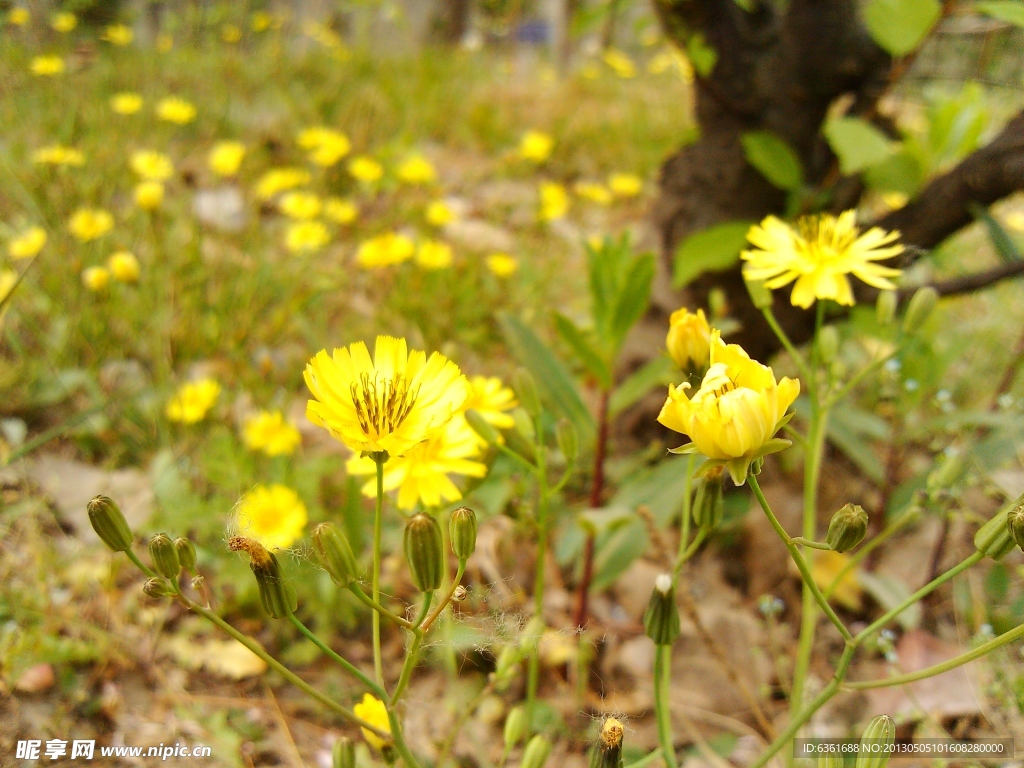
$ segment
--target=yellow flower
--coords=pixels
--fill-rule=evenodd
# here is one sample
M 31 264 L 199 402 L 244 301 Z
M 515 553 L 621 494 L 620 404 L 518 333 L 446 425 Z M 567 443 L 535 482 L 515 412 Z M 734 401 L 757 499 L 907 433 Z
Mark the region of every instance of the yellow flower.
M 278 204 L 278 208 L 282 213 L 290 218 L 304 220 L 314 219 L 318 217 L 323 207 L 321 200 L 316 194 L 309 192 L 292 191 L 282 196 Z
M 79 167 L 85 164 L 85 156 L 80 150 L 59 145 L 52 145 L 50 146 L 41 148 L 33 153 L 33 162 L 40 164 L 45 164 L 59 166 L 72 166 Z
M 442 200 L 435 200 L 428 205 L 425 212 L 425 217 L 428 223 L 436 227 L 441 227 L 452 222 L 456 219 L 456 214 L 448 204 Z
M 285 419 L 284 415 L 279 411 L 262 411 L 246 420 L 243 429 L 243 436 L 246 444 L 250 449 L 260 451 L 269 456 L 290 455 L 301 443 L 301 436 L 297 428 Z
M 257 485 L 239 501 L 236 514 L 235 525 L 239 535 L 256 540 L 267 549 L 278 549 L 290 547 L 302 534 L 308 519 L 306 507 L 294 490 L 280 484 L 273 484 L 269 486 Z
M 891 210 L 897 210 L 904 207 L 907 203 L 909 199 L 905 193 L 899 192 L 891 192 L 883 192 L 881 195 L 881 199 L 885 206 Z
M 344 134 L 332 129 L 321 127 L 312 127 L 304 130 L 297 136 L 297 143 L 301 148 L 309 151 L 309 159 L 312 163 L 324 167 L 330 167 L 334 165 L 349 153 L 351 149 L 350 141 Z
M 608 178 L 608 186 L 613 194 L 617 197 L 624 198 L 635 197 L 641 193 L 643 186 L 643 182 L 641 178 L 633 174 L 621 173 L 612 173 Z
M 367 268 L 380 268 L 398 264 L 407 260 L 413 256 L 415 249 L 413 241 L 407 236 L 392 232 L 387 232 L 372 238 L 361 243 L 357 251 L 356 258 L 360 266 Z
M 416 255 L 416 263 L 423 268 L 432 270 L 450 267 L 453 260 L 452 247 L 446 243 L 435 240 L 426 240 L 419 245 Z
M 670 315 L 670 328 L 667 335 L 666 344 L 669 355 L 679 368 L 685 371 L 703 371 L 709 367 L 711 331 L 702 309 L 698 309 L 694 315 L 685 308 L 681 308 Z
M 353 711 L 356 716 L 373 726 L 390 734 L 391 729 L 385 705 L 378 699 L 365 692 L 362 701 L 353 707 Z M 379 736 L 365 728 L 361 728 L 362 733 L 368 744 L 379 750 L 383 749 L 387 744 Z
M 383 483 L 385 492 L 398 489 L 397 505 L 402 509 L 414 509 L 419 503 L 428 508 L 440 506 L 444 502 L 453 502 L 462 498 L 462 493 L 448 475 L 459 475 L 471 477 L 483 477 L 487 471 L 486 465 L 474 460 L 480 453 L 480 439 L 461 415 L 457 415 L 433 436 L 414 446 L 403 455 L 391 458 L 385 465 Z M 375 475 L 377 465 L 368 457 L 353 456 L 345 466 L 351 475 Z M 375 477 L 362 487 L 363 494 L 371 497 L 376 494 L 376 481 Z
M 144 180 L 151 181 L 163 181 L 171 177 L 174 172 L 173 164 L 169 157 L 159 152 L 150 150 L 143 150 L 133 153 L 130 160 L 130 165 L 133 171 Z
M 430 184 L 436 180 L 436 171 L 433 165 L 426 159 L 419 155 L 414 155 L 405 159 L 399 166 L 396 172 L 399 180 L 410 185 L 417 185 Z
M 13 260 L 30 258 L 38 254 L 47 242 L 47 232 L 42 228 L 35 225 L 24 230 L 9 241 L 8 246 L 8 254 Z
M 722 342 L 718 331 L 712 331 L 709 369 L 696 393 L 690 398 L 685 394 L 690 384 L 684 383 L 678 387 L 670 385 L 667 399 L 658 418 L 660 423 L 672 430 L 689 436 L 693 442 L 673 451 L 677 453 L 701 453 L 709 459 L 705 467 L 726 466 L 734 482 L 739 486 L 744 482 L 751 462 L 764 455 L 783 450 L 790 442 L 772 437 L 785 421 L 786 412 L 799 393 L 799 382 L 786 377 L 777 383 L 772 369 L 752 360 L 742 348 Z
M 539 131 L 531 130 L 524 134 L 521 139 L 518 151 L 521 158 L 537 163 L 542 163 L 550 157 L 554 146 L 554 139 L 548 134 Z
M 228 23 L 222 26 L 221 31 L 221 38 L 225 43 L 233 44 L 240 41 L 242 34 L 241 30 L 238 26 Z
M 514 419 L 508 412 L 515 408 L 518 404 L 512 389 L 505 386 L 500 378 L 496 377 L 474 376 L 469 380 L 470 388 L 469 396 L 462 410 L 474 410 L 486 421 L 498 429 L 511 429 L 514 425 Z
M 359 156 L 352 159 L 348 166 L 349 172 L 353 177 L 361 182 L 368 184 L 378 181 L 383 175 L 383 167 L 375 160 L 367 156 Z
M 214 405 L 221 391 L 221 386 L 214 380 L 207 378 L 193 382 L 185 383 L 168 402 L 166 406 L 166 415 L 169 420 L 189 424 L 196 423 L 204 419 L 207 413 Z
M 271 15 L 263 11 L 256 11 L 251 15 L 250 22 L 250 29 L 255 33 L 259 33 L 265 31 L 270 28 L 272 21 Z
M 18 281 L 18 274 L 14 270 L 6 269 L 0 272 L 0 303 L 2 303 L 9 295 Z
M 282 192 L 307 184 L 311 178 L 309 172 L 299 168 L 285 167 L 268 170 L 258 181 L 255 190 L 256 196 L 263 200 L 267 200 Z
M 145 181 L 138 184 L 135 189 L 134 194 L 136 205 L 143 210 L 154 210 L 160 207 L 164 198 L 164 187 L 162 183 L 157 181 Z
M 539 187 L 540 203 L 539 215 L 541 220 L 548 221 L 559 219 L 565 216 L 569 207 L 569 198 L 564 186 L 553 182 L 542 182 Z
M 1020 232 L 1024 232 L 1024 212 L 1020 211 L 1015 211 L 1008 213 L 1005 217 L 1005 224 L 1007 228 Z
M 13 7 L 8 13 L 7 17 L 8 23 L 14 26 L 25 26 L 31 22 L 31 14 L 25 7 Z
M 104 267 L 100 266 L 92 266 L 83 270 L 81 277 L 83 283 L 87 289 L 93 292 L 99 292 L 106 288 L 110 280 L 111 276 L 110 272 Z
M 307 401 L 307 417 L 311 422 L 328 430 L 330 434 L 356 452 L 386 452 L 394 457 L 403 455 L 414 446 L 435 435 L 461 408 L 468 394 L 467 383 L 458 366 L 439 353 L 433 353 L 428 359 L 423 351 L 408 352 L 406 340 L 379 335 L 372 361 L 365 344 L 359 341 L 346 348 L 335 349 L 332 357 L 323 349 L 309 363 L 304 372 L 305 381 L 315 399 Z
M 71 32 L 77 25 L 77 19 L 75 15 L 69 12 L 62 12 L 54 15 L 51 20 L 51 26 L 55 31 L 63 33 Z
M 601 184 L 597 183 L 580 181 L 576 183 L 573 188 L 575 192 L 578 196 L 600 205 L 606 206 L 612 202 L 612 194 L 608 188 Z
M 301 221 L 291 224 L 288 228 L 286 234 L 285 245 L 288 250 L 294 252 L 313 252 L 320 249 L 330 241 L 330 235 L 325 225 L 319 221 Z
M 518 259 L 510 255 L 503 253 L 496 253 L 489 255 L 486 259 L 486 266 L 494 275 L 500 278 L 505 278 L 509 277 L 517 271 L 519 267 Z
M 166 97 L 157 103 L 156 108 L 156 112 L 158 119 L 176 124 L 183 125 L 193 121 L 196 115 L 196 108 L 189 102 L 178 97 Z
M 208 166 L 217 176 L 230 177 L 237 173 L 246 151 L 245 145 L 237 141 L 223 141 L 215 144 L 208 155 Z
M 854 305 L 854 297 L 847 275 L 851 274 L 875 288 L 892 290 L 896 286 L 887 278 L 901 275 L 900 270 L 879 265 L 874 262 L 891 258 L 903 252 L 902 244 L 892 244 L 899 239 L 899 232 L 886 232 L 876 226 L 861 235 L 856 225 L 856 213 L 852 209 L 836 217 L 827 213 L 801 218 L 793 228 L 772 215 L 750 229 L 746 238 L 758 249 L 742 251 L 741 257 L 746 261 L 743 271 L 745 279 L 765 282 L 767 289 L 774 290 L 796 280 L 791 296 L 791 304 L 808 309 L 816 299 L 830 299 L 844 305 Z
M 105 210 L 101 209 L 80 208 L 73 213 L 68 222 L 68 228 L 72 235 L 82 242 L 88 242 L 103 236 L 113 228 L 114 221 L 112 215 Z
M 139 94 L 128 92 L 122 92 L 114 95 L 111 99 L 111 108 L 117 113 L 123 115 L 129 115 L 137 113 L 143 105 L 143 99 Z
M 636 67 L 631 58 L 622 52 L 616 49 L 607 49 L 602 56 L 604 61 L 619 77 L 627 79 L 632 78 L 636 76 Z
M 328 219 L 338 224 L 345 225 L 353 223 L 356 219 L 358 215 L 358 207 L 352 201 L 335 197 L 329 197 L 324 204 L 324 216 Z
M 55 76 L 61 74 L 65 71 L 65 64 L 62 57 L 55 55 L 49 56 L 38 56 L 33 58 L 30 65 L 31 72 L 38 76 Z
M 108 269 L 115 279 L 127 283 L 134 283 L 139 279 L 140 273 L 140 265 L 135 255 L 127 251 L 119 251 L 112 254 L 109 258 L 107 264 Z
M 102 38 L 114 45 L 121 46 L 127 46 L 133 41 L 133 33 L 131 29 L 125 25 L 121 24 L 115 24 L 107 27 L 103 33 Z

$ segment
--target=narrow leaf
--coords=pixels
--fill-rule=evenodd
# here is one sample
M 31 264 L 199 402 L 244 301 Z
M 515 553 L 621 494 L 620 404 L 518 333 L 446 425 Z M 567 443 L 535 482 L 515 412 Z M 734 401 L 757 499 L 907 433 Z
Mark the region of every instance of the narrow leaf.
M 679 289 L 684 287 L 704 272 L 725 270 L 731 267 L 738 261 L 740 253 L 747 243 L 746 236 L 752 223 L 748 221 L 730 221 L 714 226 L 691 235 L 682 241 L 676 249 L 674 264 L 673 288 Z
M 788 191 L 798 190 L 803 184 L 803 170 L 801 161 L 792 148 L 782 139 L 770 131 L 761 130 L 744 133 L 741 138 L 746 160 L 755 168 L 772 184 L 778 188 Z
M 560 336 L 570 347 L 589 372 L 598 380 L 602 387 L 606 389 L 611 386 L 612 378 L 608 365 L 597 350 L 596 351 L 585 333 L 566 317 L 560 313 L 554 312 L 555 328 Z
M 666 356 L 662 355 L 656 357 L 624 380 L 614 391 L 609 402 L 609 415 L 614 417 L 643 397 L 654 388 L 666 386 L 680 377 L 680 373 L 671 359 Z
M 631 264 L 618 294 L 611 326 L 611 344 L 617 353 L 628 332 L 647 310 L 653 280 L 655 273 L 655 260 L 653 254 L 648 253 L 636 257 Z

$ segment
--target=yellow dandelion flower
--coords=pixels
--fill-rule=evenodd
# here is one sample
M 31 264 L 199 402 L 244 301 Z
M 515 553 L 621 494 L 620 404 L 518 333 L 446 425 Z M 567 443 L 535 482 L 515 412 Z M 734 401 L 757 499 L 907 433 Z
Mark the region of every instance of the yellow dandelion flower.
M 605 186 L 598 183 L 581 181 L 574 185 L 573 190 L 578 196 L 602 206 L 608 206 L 612 201 L 612 192 Z
M 901 271 L 874 263 L 903 253 L 904 247 L 896 242 L 899 238 L 899 232 L 886 232 L 876 226 L 861 235 L 856 225 L 856 211 L 850 210 L 837 217 L 827 214 L 804 217 L 793 228 L 772 215 L 750 228 L 747 238 L 757 249 L 743 251 L 741 257 L 746 263 L 742 269 L 746 279 L 765 282 L 770 291 L 796 281 L 791 294 L 791 304 L 808 309 L 816 299 L 830 299 L 844 305 L 854 305 L 853 291 L 846 275 L 851 274 L 875 288 L 890 290 L 896 287 L 888 278 L 900 275 Z
M 261 411 L 246 420 L 243 429 L 243 436 L 246 444 L 250 449 L 262 452 L 269 456 L 291 455 L 301 443 L 301 436 L 297 428 L 285 419 L 284 415 L 279 411 Z
M 703 371 L 709 366 L 710 354 L 711 329 L 702 310 L 698 309 L 696 313 L 691 313 L 685 308 L 681 308 L 670 315 L 670 328 L 667 335 L 666 344 L 669 355 L 679 368 L 685 371 Z
M 353 223 L 358 217 L 358 206 L 352 201 L 335 197 L 329 197 L 324 204 L 324 217 L 340 225 L 348 225 Z
M 891 210 L 897 210 L 904 207 L 910 198 L 905 193 L 899 192 L 891 192 L 884 192 L 881 194 L 881 198 L 884 205 Z
M 215 144 L 208 155 L 208 166 L 213 173 L 219 176 L 226 177 L 234 176 L 238 171 L 246 151 L 245 145 L 237 141 L 222 141 Z
M 612 173 L 608 178 L 608 186 L 614 196 L 622 198 L 628 198 L 637 196 L 641 193 L 643 186 L 643 180 L 637 175 L 625 173 Z
M 290 225 L 286 232 L 285 245 L 288 250 L 294 253 L 305 252 L 315 252 L 324 247 L 330 240 L 330 235 L 325 225 L 319 221 L 298 221 Z
M 234 523 L 239 535 L 256 540 L 268 550 L 287 548 L 300 538 L 308 521 L 307 509 L 295 491 L 281 484 L 273 484 L 269 486 L 258 485 L 243 497 L 238 504 Z
M 7 22 L 13 26 L 25 26 L 29 24 L 31 20 L 31 14 L 26 8 L 18 6 L 11 9 L 7 15 Z
M 218 398 L 221 391 L 221 385 L 213 379 L 206 378 L 193 382 L 189 382 L 182 385 L 168 402 L 165 411 L 167 418 L 172 421 L 188 424 L 196 423 L 203 420 Z
M 391 728 L 386 708 L 383 702 L 368 693 L 364 693 L 362 701 L 353 707 L 353 711 L 356 716 L 384 732 L 391 733 Z M 362 733 L 367 743 L 381 751 L 387 744 L 377 735 L 365 728 L 361 728 Z
M 309 192 L 294 191 L 284 194 L 280 199 L 278 205 L 280 212 L 293 219 L 306 220 L 315 219 L 320 215 L 323 205 L 321 199 L 316 194 Z
M 437 176 L 435 167 L 426 159 L 420 155 L 412 155 L 404 160 L 397 168 L 396 175 L 401 182 L 411 185 L 423 185 L 433 183 Z
M 305 129 L 298 135 L 297 140 L 298 145 L 309 152 L 309 161 L 322 167 L 330 167 L 336 164 L 351 151 L 351 144 L 346 135 L 338 131 L 324 127 L 313 127 Z
M 68 222 L 67 226 L 72 235 L 82 242 L 89 242 L 103 236 L 113 228 L 114 222 L 112 215 L 107 211 L 102 209 L 80 208 L 73 213 Z
M 51 19 L 51 27 L 56 31 L 62 33 L 67 33 L 73 31 L 77 25 L 77 18 L 73 13 L 67 12 L 61 12 L 53 15 Z
M 144 180 L 153 181 L 164 181 L 172 176 L 174 172 L 173 163 L 167 155 L 153 150 L 141 150 L 133 153 L 130 159 L 130 166 L 137 175 Z
M 467 382 L 457 365 L 435 351 L 428 359 L 423 351 L 408 351 L 406 340 L 385 336 L 378 336 L 372 361 L 365 344 L 360 342 L 335 350 L 332 357 L 324 349 L 310 361 L 304 372 L 305 381 L 314 398 L 307 403 L 307 417 L 311 422 L 328 430 L 332 436 L 356 452 L 386 452 L 394 457 L 402 456 L 416 445 L 435 435 L 461 408 L 468 394 Z
M 8 246 L 8 254 L 14 260 L 31 258 L 38 254 L 46 244 L 48 237 L 46 231 L 41 227 L 33 226 L 24 230 L 9 241 Z
M 256 185 L 255 190 L 257 197 L 263 200 L 267 200 L 282 192 L 308 184 L 311 178 L 309 172 L 301 168 L 286 167 L 271 169 L 261 176 Z
M 710 366 L 693 398 L 687 396 L 688 382 L 679 386 L 669 385 L 668 397 L 658 418 L 659 422 L 670 429 L 688 436 L 693 442 L 673 451 L 677 453 L 701 453 L 716 465 L 725 465 L 735 483 L 740 486 L 744 482 L 751 462 L 763 455 L 784 449 L 790 442 L 772 438 L 785 421 L 786 412 L 799 393 L 799 382 L 785 377 L 777 382 L 772 369 L 751 359 L 739 345 L 725 345 L 717 331 L 712 331 L 709 358 Z
M 104 290 L 109 283 L 111 276 L 109 270 L 101 266 L 93 266 L 84 269 L 81 275 L 82 282 L 87 289 L 93 292 L 98 292 Z
M 507 278 L 514 274 L 519 268 L 519 262 L 515 257 L 504 253 L 495 253 L 488 256 L 485 261 L 487 268 L 496 276 L 500 278 Z
M 128 251 L 117 251 L 108 258 L 107 267 L 114 278 L 121 282 L 130 283 L 134 283 L 138 281 L 141 270 L 139 262 L 135 255 Z
M 621 78 L 628 79 L 636 77 L 636 66 L 630 57 L 621 51 L 614 49 L 607 49 L 602 56 L 603 61 Z
M 401 263 L 412 257 L 415 251 L 415 246 L 412 240 L 408 237 L 399 233 L 387 232 L 372 238 L 361 243 L 357 251 L 356 258 L 359 265 L 365 268 L 381 268 Z
M 228 44 L 234 44 L 240 41 L 242 36 L 242 31 L 237 25 L 228 23 L 221 26 L 221 39 Z
M 65 65 L 64 61 L 60 56 L 54 55 L 48 56 L 38 56 L 33 58 L 30 64 L 30 69 L 32 73 L 38 76 L 54 76 L 62 74 L 65 70 Z
M 568 193 L 563 185 L 553 182 L 542 182 L 539 187 L 540 206 L 539 211 L 539 218 L 544 221 L 550 221 L 562 218 L 567 214 L 570 203 Z
M 156 106 L 156 112 L 158 119 L 180 125 L 188 124 L 194 120 L 196 116 L 196 108 L 189 101 L 176 97 L 166 97 L 158 102 Z
M 430 225 L 437 227 L 442 227 L 452 222 L 457 218 L 454 210 L 444 200 L 435 200 L 428 205 L 425 211 L 425 218 Z
M 415 259 L 417 264 L 425 269 L 431 270 L 447 268 L 453 263 L 453 255 L 451 246 L 441 241 L 433 240 L 427 240 L 419 244 Z
M 381 179 L 383 175 L 383 166 L 374 159 L 364 155 L 353 158 L 350 162 L 348 166 L 349 173 L 357 180 L 366 184 L 371 184 Z
M 140 209 L 149 211 L 158 209 L 162 204 L 164 197 L 164 187 L 162 183 L 158 181 L 145 181 L 138 184 L 135 188 L 134 193 L 134 197 L 136 204 Z
M 112 44 L 118 46 L 125 46 L 130 45 L 134 37 L 132 29 L 123 24 L 115 24 L 107 26 L 101 37 Z
M 1014 211 L 1009 213 L 1005 217 L 1005 224 L 1007 228 L 1019 232 L 1024 232 L 1024 211 Z
M 120 92 L 111 97 L 111 107 L 116 114 L 127 115 L 131 115 L 139 112 L 143 105 L 143 99 L 139 94 L 130 92 Z
M 532 130 L 525 133 L 520 140 L 518 151 L 520 158 L 540 164 L 546 161 L 551 155 L 554 145 L 554 138 L 548 134 L 538 131 Z
M 77 149 L 60 145 L 52 145 L 35 151 L 32 157 L 34 163 L 48 165 L 81 167 L 85 162 L 84 153 Z
M 470 392 L 462 410 L 474 410 L 486 421 L 498 429 L 511 429 L 514 425 L 514 418 L 508 413 L 518 405 L 515 395 L 512 389 L 504 385 L 501 379 L 497 377 L 474 376 L 469 379 Z

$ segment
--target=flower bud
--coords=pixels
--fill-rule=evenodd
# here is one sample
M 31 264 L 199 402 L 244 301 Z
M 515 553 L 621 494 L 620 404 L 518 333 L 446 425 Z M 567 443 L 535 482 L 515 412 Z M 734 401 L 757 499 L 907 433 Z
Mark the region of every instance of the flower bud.
M 862 541 L 866 534 L 868 526 L 868 516 L 861 506 L 854 504 L 847 504 L 834 514 L 830 522 L 826 538 L 826 542 L 833 551 L 840 553 L 846 552 L 854 548 Z
M 502 648 L 498 656 L 493 674 L 497 690 L 503 690 L 512 680 L 523 658 L 521 649 L 513 645 L 509 645 Z
M 512 385 L 520 402 L 529 415 L 535 418 L 541 414 L 541 404 L 535 382 L 531 374 L 525 368 L 519 368 L 514 373 L 512 379 Z
M 454 603 L 459 603 L 463 602 L 466 598 L 468 594 L 467 588 L 459 584 L 453 592 L 451 601 Z
M 643 617 L 643 621 L 646 634 L 658 645 L 671 645 L 680 634 L 680 622 L 678 610 L 675 601 L 675 593 L 672 577 L 666 573 L 657 577 L 648 607 Z
M 149 543 L 149 552 L 156 571 L 167 579 L 177 580 L 181 567 L 177 552 L 173 542 L 165 533 L 159 533 L 152 537 Z
M 1007 526 L 1010 533 L 1017 546 L 1024 550 L 1024 505 L 1019 505 L 1010 510 L 1007 517 Z
M 520 647 L 523 654 L 529 656 L 536 653 L 541 638 L 546 630 L 546 626 L 542 618 L 534 616 L 525 626 L 520 636 Z
M 560 419 L 556 427 L 556 437 L 558 446 L 568 464 L 572 465 L 575 461 L 578 455 L 579 445 L 578 434 L 574 425 L 567 419 Z
M 598 740 L 591 753 L 590 768 L 622 768 L 623 764 L 622 749 L 624 729 L 620 721 L 612 717 L 607 717 L 602 724 Z
M 935 288 L 929 286 L 925 286 L 916 291 L 909 303 L 904 319 L 902 328 L 905 334 L 915 334 L 928 318 L 936 306 L 939 296 Z
M 347 587 L 357 578 L 358 568 L 355 556 L 347 538 L 339 528 L 331 523 L 321 523 L 314 528 L 312 536 L 314 545 L 314 551 L 318 561 L 334 582 L 342 587 Z
M 286 583 L 277 557 L 256 540 L 237 536 L 229 540 L 228 545 L 232 551 L 244 551 L 250 556 L 250 567 L 256 579 L 262 604 L 266 612 L 273 618 L 284 618 L 297 608 L 297 598 L 294 589 Z
M 160 599 L 172 595 L 173 591 L 164 579 L 160 578 L 150 578 L 144 583 L 143 588 L 144 593 L 149 597 L 155 599 Z
M 724 505 L 722 495 L 721 472 L 714 476 L 707 476 L 699 485 L 695 497 L 692 509 L 692 516 L 695 526 L 712 529 L 719 525 L 724 513 Z
M 506 755 L 521 741 L 526 732 L 527 721 L 525 709 L 521 704 L 512 708 L 509 712 L 505 721 L 503 734 L 504 742 L 504 748 Z
M 987 556 L 997 561 L 1001 559 L 1012 550 L 1016 543 L 1011 533 L 1008 523 L 1009 514 L 1024 506 L 1024 494 L 1001 510 L 992 518 L 978 529 L 974 538 L 974 543 L 977 550 Z
M 882 290 L 879 294 L 876 303 L 876 318 L 879 325 L 887 325 L 893 322 L 895 316 L 898 303 L 898 298 L 896 292 L 892 290 Z
M 487 443 L 491 445 L 497 444 L 500 440 L 500 436 L 496 429 L 488 422 L 475 410 L 469 409 L 464 414 L 466 421 L 476 434 Z
M 551 742 L 544 736 L 537 733 L 528 743 L 524 750 L 520 768 L 543 768 L 550 754 L 551 748 Z
M 92 499 L 86 507 L 91 525 L 101 540 L 112 550 L 116 552 L 124 552 L 129 550 L 133 543 L 133 534 L 124 516 L 115 502 L 107 496 L 99 495 Z
M 839 349 L 839 338 L 837 330 L 834 326 L 830 325 L 821 328 L 818 335 L 818 345 L 821 361 L 827 365 L 834 361 Z
M 896 730 L 894 721 L 886 715 L 879 715 L 872 719 L 863 733 L 861 739 L 862 748 L 855 763 L 856 768 L 884 768 L 892 754 L 890 750 L 882 746 L 877 742 L 883 742 L 888 745 L 894 744 Z
M 428 592 L 438 589 L 442 583 L 444 564 L 443 539 L 441 530 L 436 520 L 427 514 L 420 513 L 408 518 L 404 533 L 404 553 L 411 572 L 413 583 L 421 592 Z
M 525 441 L 532 446 L 536 438 L 536 433 L 533 418 L 522 408 L 516 408 L 512 413 L 513 418 L 516 430 Z
M 475 550 L 477 535 L 477 518 L 475 512 L 467 507 L 460 507 L 452 512 L 449 528 L 452 550 L 456 557 L 461 561 L 466 561 Z
M 332 751 L 332 762 L 333 768 L 355 768 L 356 764 L 354 743 L 347 737 L 342 736 L 334 743 Z
M 766 309 L 772 307 L 772 296 L 771 292 L 766 286 L 764 281 L 756 280 L 751 280 L 744 278 L 744 281 L 754 307 L 760 310 Z
M 197 556 L 195 547 L 189 538 L 179 537 L 173 541 L 181 567 L 195 577 L 196 571 Z

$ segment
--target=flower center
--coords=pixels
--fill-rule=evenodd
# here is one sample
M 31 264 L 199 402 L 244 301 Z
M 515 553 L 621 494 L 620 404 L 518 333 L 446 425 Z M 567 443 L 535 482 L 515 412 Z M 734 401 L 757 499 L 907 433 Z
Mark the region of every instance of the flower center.
M 835 217 L 827 215 L 806 216 L 797 222 L 798 249 L 814 262 L 825 263 L 841 258 L 856 240 L 858 233 L 856 227 L 844 228 L 842 232 L 837 226 L 838 221 Z
M 349 386 L 358 421 L 363 432 L 373 437 L 394 432 L 412 410 L 419 392 L 418 388 L 412 389 L 404 376 L 399 374 L 392 379 L 385 379 L 380 381 L 376 378 L 371 379 L 367 372 L 360 376 L 359 382 L 354 382 Z

